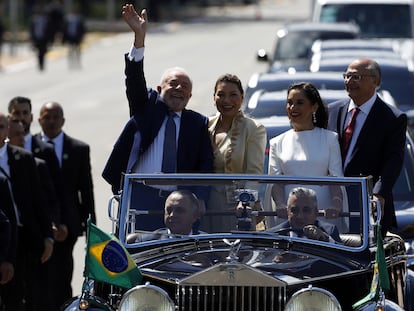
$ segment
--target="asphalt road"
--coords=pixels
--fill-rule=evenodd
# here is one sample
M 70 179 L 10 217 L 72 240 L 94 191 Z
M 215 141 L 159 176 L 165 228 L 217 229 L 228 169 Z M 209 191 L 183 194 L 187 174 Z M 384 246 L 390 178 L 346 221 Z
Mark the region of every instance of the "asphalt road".
M 64 127 L 65 132 L 90 144 L 98 226 L 104 230 L 111 231 L 111 224 L 107 216 L 108 200 L 111 194 L 110 188 L 101 177 L 101 173 L 114 142 L 128 118 L 128 110 L 125 94 L 123 69 L 124 65 L 123 54 L 127 52 L 132 44 L 133 36 L 128 33 L 120 33 L 115 35 L 100 37 L 90 41 L 83 49 L 81 69 L 69 69 L 64 49 L 54 50 L 48 58 L 45 72 L 38 72 L 34 57 L 28 57 L 3 69 L 0 73 L 0 93 L 2 98 L 0 110 L 6 113 L 9 100 L 16 95 L 26 96 L 32 99 L 34 119 L 31 131 L 35 133 L 40 130 L 37 120 L 40 107 L 45 101 L 57 101 L 63 105 L 66 121 Z M 266 64 L 256 62 L 255 53 L 259 48 L 272 49 L 277 28 L 286 20 L 303 20 L 308 17 L 311 0 L 263 0 L 259 6 L 212 8 L 208 15 L 190 21 L 155 25 L 146 36 L 145 69 L 148 86 L 156 86 L 163 71 L 168 67 L 179 66 L 184 68 L 192 75 L 194 86 L 193 95 L 188 108 L 210 115 L 215 112 L 213 100 L 213 89 L 216 78 L 220 75 L 228 72 L 238 75 L 245 84 L 252 73 L 266 70 Z M 79 293 L 81 289 L 85 242 L 84 238 L 80 238 L 74 251 L 75 267 L 73 282 L 74 294 Z M 20 47 L 19 53 L 30 53 L 27 47 Z

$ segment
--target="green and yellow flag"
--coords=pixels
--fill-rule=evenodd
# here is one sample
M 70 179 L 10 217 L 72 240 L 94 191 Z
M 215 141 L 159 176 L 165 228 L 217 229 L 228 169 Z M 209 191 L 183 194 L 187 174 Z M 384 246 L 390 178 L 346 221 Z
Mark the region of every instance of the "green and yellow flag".
M 89 220 L 88 221 L 87 243 L 84 276 L 95 280 L 104 282 L 129 289 L 141 283 L 142 277 L 141 272 L 133 261 L 128 252 L 122 245 L 118 239 L 112 235 L 106 233 L 101 230 Z
M 376 258 L 375 256 L 376 261 L 374 265 L 374 272 L 370 290 L 369 294 L 362 299 L 357 302 L 353 305 L 353 310 L 371 301 L 378 299 L 379 294 L 381 289 L 386 292 L 390 289 L 390 285 L 388 273 L 386 263 L 385 254 L 383 246 L 383 242 L 381 230 L 381 225 L 377 224 L 377 245 Z

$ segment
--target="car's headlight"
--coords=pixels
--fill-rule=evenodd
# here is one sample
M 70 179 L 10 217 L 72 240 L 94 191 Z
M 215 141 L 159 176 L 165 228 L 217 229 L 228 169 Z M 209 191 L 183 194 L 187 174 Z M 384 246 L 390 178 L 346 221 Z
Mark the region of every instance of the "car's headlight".
M 291 298 L 288 302 L 284 311 L 308 310 L 309 306 L 312 306 L 312 310 L 321 310 L 342 311 L 341 307 L 334 295 L 327 291 L 323 289 L 315 287 L 309 286 L 308 288 L 300 290 L 293 294 Z
M 166 292 L 160 288 L 147 283 L 147 284 L 134 287 L 126 292 L 121 300 L 118 311 L 120 311 L 174 311 L 174 304 Z

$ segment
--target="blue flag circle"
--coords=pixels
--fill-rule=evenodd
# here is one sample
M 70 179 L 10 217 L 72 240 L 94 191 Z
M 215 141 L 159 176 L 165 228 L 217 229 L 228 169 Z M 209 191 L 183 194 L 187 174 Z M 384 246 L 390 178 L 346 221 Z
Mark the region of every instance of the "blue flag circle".
M 119 273 L 125 271 L 128 267 L 128 260 L 127 255 L 122 247 L 118 243 L 114 241 L 110 241 L 105 247 L 102 252 L 102 262 L 105 268 L 114 273 Z

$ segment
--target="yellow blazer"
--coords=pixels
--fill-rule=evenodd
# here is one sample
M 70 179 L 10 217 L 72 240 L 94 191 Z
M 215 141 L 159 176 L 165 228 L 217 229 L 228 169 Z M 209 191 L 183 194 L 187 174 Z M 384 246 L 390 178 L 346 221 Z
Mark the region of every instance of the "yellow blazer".
M 240 111 L 234 118 L 230 129 L 227 135 L 230 139 L 224 148 L 219 148 L 224 151 L 224 172 L 220 172 L 216 171 L 216 173 L 230 173 L 237 174 L 241 173 L 248 174 L 263 174 L 264 170 L 265 148 L 266 148 L 267 136 L 265 127 L 254 119 L 247 117 Z M 209 130 L 213 145 L 215 129 L 220 116 L 218 113 L 217 115 L 209 118 Z M 215 164 L 218 159 L 215 158 Z

